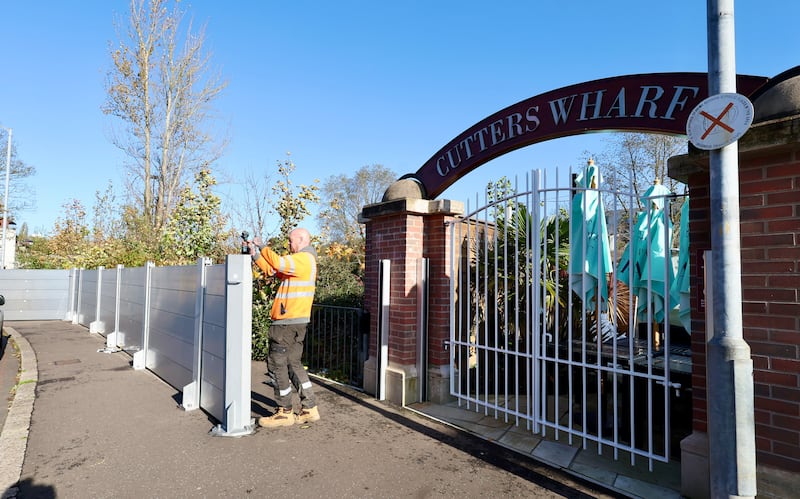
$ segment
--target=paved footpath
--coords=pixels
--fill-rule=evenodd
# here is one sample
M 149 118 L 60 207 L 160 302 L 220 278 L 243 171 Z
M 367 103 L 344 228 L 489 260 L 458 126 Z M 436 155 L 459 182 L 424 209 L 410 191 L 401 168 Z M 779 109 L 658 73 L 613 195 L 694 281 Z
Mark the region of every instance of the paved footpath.
M 496 497 L 616 497 L 614 493 L 579 480 L 496 445 L 346 387 L 315 380 L 322 420 L 312 424 L 269 430 L 238 438 L 211 436 L 208 431 L 218 423 L 201 410 L 186 412 L 179 407 L 180 394 L 149 371 L 134 371 L 127 353 L 102 353 L 104 339 L 82 327 L 59 321 L 5 322 L 6 330 L 20 347 L 23 373 L 0 439 L 0 491 L 7 497 L 34 498 L 82 498 L 363 497 L 397 498 Z M 263 363 L 253 362 L 252 413 L 256 418 L 271 412 L 271 389 L 263 384 Z M 27 405 L 29 425 L 18 415 Z M 11 347 L 0 360 L 0 373 L 7 360 Z M 35 391 L 35 399 L 24 395 Z M 23 435 L 29 430 L 26 447 Z

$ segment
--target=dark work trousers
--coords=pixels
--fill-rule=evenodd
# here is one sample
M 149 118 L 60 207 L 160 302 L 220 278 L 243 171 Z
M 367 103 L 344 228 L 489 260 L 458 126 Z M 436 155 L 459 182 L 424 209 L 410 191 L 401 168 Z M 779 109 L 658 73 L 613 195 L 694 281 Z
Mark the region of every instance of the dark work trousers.
M 268 367 L 275 377 L 274 390 L 275 401 L 278 405 L 289 411 L 293 410 L 292 397 L 292 387 L 299 395 L 302 408 L 314 408 L 316 404 L 309 378 L 301 362 L 304 341 L 307 329 L 309 323 L 299 324 L 272 324 L 269 329 L 269 344 Z

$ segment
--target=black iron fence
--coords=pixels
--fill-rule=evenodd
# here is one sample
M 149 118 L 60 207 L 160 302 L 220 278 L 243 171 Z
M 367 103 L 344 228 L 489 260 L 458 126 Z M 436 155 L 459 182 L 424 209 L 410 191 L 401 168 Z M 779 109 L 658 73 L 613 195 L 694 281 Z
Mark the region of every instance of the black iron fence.
M 311 324 L 306 339 L 304 354 L 304 362 L 310 373 L 361 389 L 363 388 L 363 367 L 368 353 L 368 315 L 366 311 L 359 308 L 318 305 L 314 304 L 312 311 Z

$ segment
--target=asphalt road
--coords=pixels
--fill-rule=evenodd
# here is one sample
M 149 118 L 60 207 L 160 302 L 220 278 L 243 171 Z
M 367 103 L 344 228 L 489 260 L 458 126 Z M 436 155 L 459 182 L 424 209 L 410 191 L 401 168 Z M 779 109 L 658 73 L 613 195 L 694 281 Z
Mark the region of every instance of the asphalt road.
M 104 498 L 329 497 L 434 498 L 457 497 L 616 497 L 613 493 L 460 430 L 383 402 L 350 388 L 314 380 L 322 419 L 316 423 L 268 430 L 260 428 L 255 434 L 238 438 L 211 436 L 208 431 L 218 423 L 201 410 L 186 412 L 179 407 L 180 393 L 148 371 L 133 371 L 130 357 L 123 353 L 101 353 L 105 340 L 79 326 L 55 320 L 6 323 L 29 343 L 37 358 L 38 378 L 28 441 L 20 477 L 18 498 Z M 263 384 L 263 363 L 253 362 L 252 415 L 256 418 L 271 411 L 271 389 Z

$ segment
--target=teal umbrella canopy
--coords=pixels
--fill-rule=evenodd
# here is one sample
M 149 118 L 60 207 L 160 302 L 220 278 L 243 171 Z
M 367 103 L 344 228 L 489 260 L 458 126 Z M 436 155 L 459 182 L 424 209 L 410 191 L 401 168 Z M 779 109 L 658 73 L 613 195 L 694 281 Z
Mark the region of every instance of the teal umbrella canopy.
M 681 209 L 680 227 L 679 234 L 679 251 L 677 272 L 671 288 L 671 299 L 673 304 L 678 304 L 680 321 L 686 331 L 691 333 L 690 284 L 689 233 L 689 200 L 687 197 Z
M 672 224 L 664 209 L 666 198 L 672 194 L 665 186 L 656 183 L 647 190 L 641 199 L 648 209 L 638 213 L 637 220 L 631 235 L 631 241 L 623 251 L 617 269 L 617 279 L 629 286 L 638 300 L 637 313 L 642 320 L 652 317 L 657 322 L 662 322 L 666 312 L 674 306 L 669 301 L 671 286 L 675 276 L 671 259 L 671 236 Z
M 572 289 L 582 300 L 586 309 L 595 310 L 599 307 L 603 310 L 608 297 L 608 289 L 605 276 L 611 271 L 612 263 L 608 232 L 600 188 L 601 178 L 599 168 L 590 160 L 585 169 L 576 179 L 576 191 L 572 199 L 570 243 L 570 284 Z

